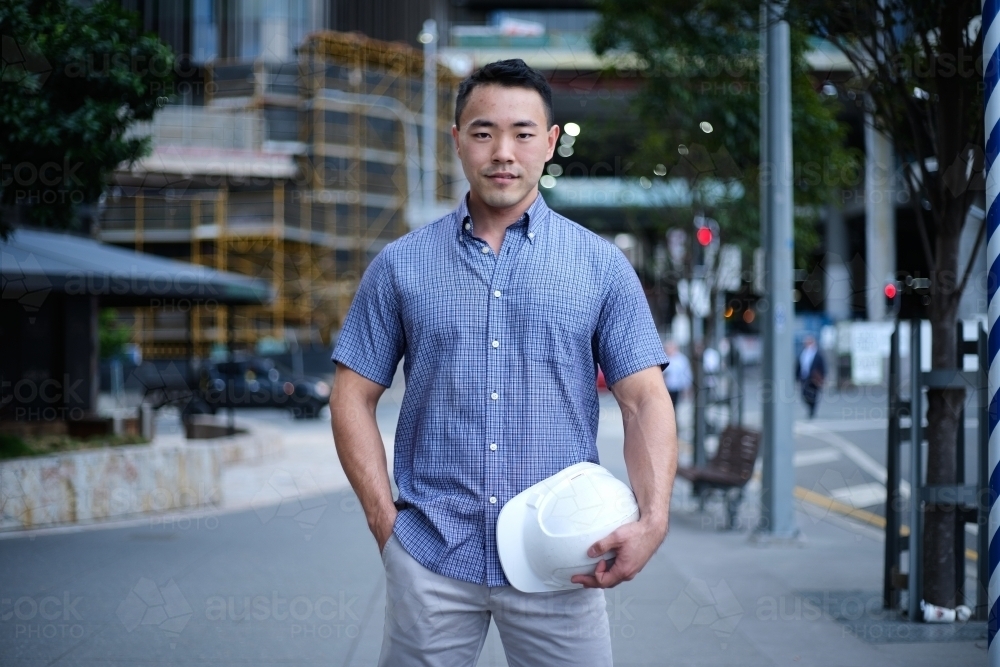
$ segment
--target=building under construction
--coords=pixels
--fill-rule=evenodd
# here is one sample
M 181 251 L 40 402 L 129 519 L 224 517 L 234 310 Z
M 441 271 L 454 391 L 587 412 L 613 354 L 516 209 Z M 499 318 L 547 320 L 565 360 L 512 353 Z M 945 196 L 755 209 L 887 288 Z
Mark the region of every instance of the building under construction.
M 203 104 L 167 105 L 152 122 L 135 131 L 152 136 L 153 152 L 130 169 L 118 172 L 104 205 L 101 240 L 224 270 L 267 279 L 278 296 L 269 306 L 226 308 L 174 299 L 121 314 L 147 358 L 203 356 L 230 344 L 247 350 L 267 339 L 308 345 L 326 344 L 341 324 L 366 265 L 387 243 L 428 220 L 431 212 L 452 204 L 464 188 L 450 139 L 451 115 L 458 78 L 441 64 L 436 69 L 436 164 L 431 170 L 419 159 L 424 133 L 420 123 L 424 97 L 424 65 L 422 53 L 403 44 L 375 41 L 356 34 L 324 32 L 310 34 L 298 48 L 296 60 L 214 60 L 205 68 Z M 426 173 L 434 180 L 436 194 L 429 203 L 421 194 L 421 177 Z

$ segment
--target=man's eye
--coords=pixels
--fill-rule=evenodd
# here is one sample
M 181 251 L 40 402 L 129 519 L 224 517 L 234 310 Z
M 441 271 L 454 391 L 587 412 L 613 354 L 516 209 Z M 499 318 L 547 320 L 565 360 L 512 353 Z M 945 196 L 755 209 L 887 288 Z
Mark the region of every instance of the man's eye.
M 487 133 L 475 133 L 473 136 L 476 138 L 488 138 L 490 135 Z
M 522 133 L 516 136 L 518 136 L 518 138 L 529 138 L 534 136 L 533 134 L 529 133 Z

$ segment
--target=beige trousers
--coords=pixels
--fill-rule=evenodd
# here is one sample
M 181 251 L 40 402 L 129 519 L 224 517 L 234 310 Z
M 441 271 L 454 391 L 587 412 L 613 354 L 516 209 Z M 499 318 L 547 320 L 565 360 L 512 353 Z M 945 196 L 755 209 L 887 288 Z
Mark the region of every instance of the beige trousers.
M 548 593 L 523 593 L 509 586 L 493 588 L 452 579 L 429 571 L 407 553 L 394 535 L 385 546 L 382 556 L 387 582 L 385 629 L 379 665 L 383 667 L 474 667 L 485 642 L 491 619 L 496 623 L 510 667 L 612 667 L 610 634 L 604 592 L 598 589 L 578 589 Z

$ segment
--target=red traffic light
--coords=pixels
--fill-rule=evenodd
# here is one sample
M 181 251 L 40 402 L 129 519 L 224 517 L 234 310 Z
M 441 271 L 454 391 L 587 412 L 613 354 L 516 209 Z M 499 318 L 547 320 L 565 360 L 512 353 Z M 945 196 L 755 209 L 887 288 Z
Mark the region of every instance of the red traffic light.
M 884 292 L 885 296 L 889 299 L 894 299 L 897 294 L 897 288 L 895 284 L 891 283 L 885 285 Z
M 707 246 L 712 243 L 713 238 L 713 234 L 711 229 L 707 227 L 702 227 L 697 230 L 696 235 L 698 242 L 703 246 Z

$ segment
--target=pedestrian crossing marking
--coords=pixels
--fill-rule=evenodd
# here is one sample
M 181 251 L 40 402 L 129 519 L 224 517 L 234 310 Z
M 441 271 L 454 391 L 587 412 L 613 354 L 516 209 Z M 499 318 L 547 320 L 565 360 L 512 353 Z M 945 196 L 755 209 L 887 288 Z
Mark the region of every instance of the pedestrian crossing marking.
M 884 485 L 876 482 L 851 486 L 830 490 L 830 494 L 833 499 L 853 507 L 861 508 L 884 503 L 886 499 L 886 491 Z
M 823 448 L 819 449 L 814 449 L 795 451 L 792 464 L 796 467 L 802 467 L 830 463 L 839 460 L 841 456 L 840 452 L 833 448 Z

